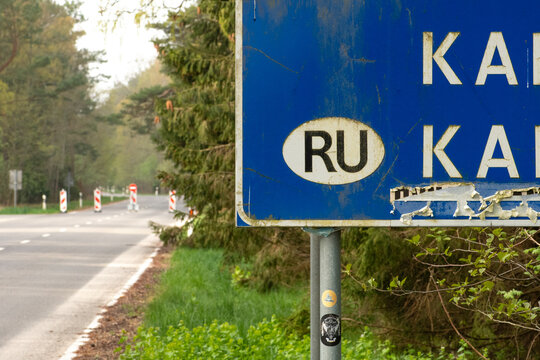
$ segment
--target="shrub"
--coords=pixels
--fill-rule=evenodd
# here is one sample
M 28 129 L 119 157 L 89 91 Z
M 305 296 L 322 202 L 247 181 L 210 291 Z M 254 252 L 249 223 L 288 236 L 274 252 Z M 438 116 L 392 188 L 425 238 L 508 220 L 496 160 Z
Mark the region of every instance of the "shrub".
M 260 360 L 286 360 L 290 359 L 299 360 L 310 358 L 310 341 L 308 336 L 299 337 L 286 331 L 283 325 L 273 317 L 270 321 L 265 320 L 250 328 L 245 337 L 238 331 L 237 327 L 228 323 L 219 323 L 215 321 L 206 326 L 200 326 L 190 329 L 181 322 L 178 326 L 169 328 L 164 336 L 157 328 L 140 328 L 133 344 L 125 345 L 124 353 L 120 355 L 119 360 L 174 360 L 178 359 L 189 360 L 209 359 Z M 456 353 L 449 353 L 443 348 L 434 353 L 425 353 L 410 348 L 399 352 L 388 341 L 380 342 L 367 330 L 355 343 L 345 340 L 342 345 L 342 360 L 439 360 L 450 359 L 461 360 L 474 359 L 472 352 L 463 343 Z M 123 348 L 118 348 L 116 352 L 121 352 Z M 125 344 L 125 337 L 121 342 Z
M 539 336 L 540 262 L 539 242 L 535 231 L 515 228 L 500 229 L 480 228 L 451 229 L 438 228 L 400 230 L 368 229 L 369 238 L 360 243 L 345 267 L 344 295 L 355 301 L 351 304 L 345 303 L 345 311 L 351 312 L 346 316 L 357 324 L 370 324 L 384 330 L 386 335 L 396 343 L 405 345 L 414 341 L 431 349 L 442 346 L 454 349 L 460 348 L 460 340 L 468 341 L 478 349 L 488 349 L 493 358 L 502 359 L 517 357 L 533 358 L 540 348 Z

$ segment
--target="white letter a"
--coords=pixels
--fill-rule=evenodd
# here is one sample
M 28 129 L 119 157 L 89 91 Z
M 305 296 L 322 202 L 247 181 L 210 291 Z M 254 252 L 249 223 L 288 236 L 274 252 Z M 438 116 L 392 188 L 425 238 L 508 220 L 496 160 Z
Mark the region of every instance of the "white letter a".
M 519 178 L 518 170 L 515 164 L 512 152 L 504 129 L 503 125 L 493 125 L 488 138 L 484 152 L 477 175 L 477 178 L 485 178 L 490 167 L 508 168 L 507 169 L 511 178 Z M 499 144 L 503 155 L 503 159 L 493 159 L 493 153 L 498 142 Z

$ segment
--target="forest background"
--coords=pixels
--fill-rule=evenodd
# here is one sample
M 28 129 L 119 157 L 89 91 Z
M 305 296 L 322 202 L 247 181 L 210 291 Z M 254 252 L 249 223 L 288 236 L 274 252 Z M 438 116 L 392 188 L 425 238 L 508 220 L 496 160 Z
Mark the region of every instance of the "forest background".
M 98 103 L 92 91 L 94 86 L 101 78 L 89 76 L 90 64 L 101 61 L 102 54 L 78 49 L 75 42 L 83 34 L 74 27 L 83 18 L 77 11 L 79 5 L 70 3 L 62 6 L 47 0 L 2 0 L 0 4 L 0 46 L 3 50 L 0 56 L 0 185 L 0 204 L 13 206 L 13 193 L 8 186 L 8 170 L 20 169 L 23 173 L 23 185 L 18 194 L 19 202 L 26 203 L 38 202 L 44 193 L 54 202 L 60 189 L 70 187 L 72 195 L 80 191 L 88 195 L 95 187 L 115 188 L 120 192 L 129 183 L 135 182 L 143 192 L 152 192 L 159 183 L 155 177 L 157 170 L 166 168 L 167 164 L 147 136 L 141 136 L 124 124 L 118 116 L 110 116 L 119 111 L 129 95 L 143 88 L 166 84 L 169 80 L 160 71 L 158 62 L 126 84 L 118 84 L 109 94 L 105 101 Z
M 79 34 L 72 29 L 79 18 L 74 5 L 58 6 L 47 0 L 0 0 L 0 45 L 4 50 L 0 56 L 0 151 L 0 202 L 9 203 L 10 195 L 7 184 L 7 170 L 16 168 L 23 169 L 22 201 L 38 201 L 42 193 L 55 194 L 72 174 L 76 189 L 87 191 L 96 186 L 121 186 L 135 181 L 143 191 L 151 191 L 157 185 L 176 190 L 199 215 L 184 229 L 155 227 L 164 243 L 193 247 L 222 248 L 237 283 L 267 292 L 280 287 L 294 287 L 307 282 L 309 271 L 309 237 L 299 229 L 237 229 L 234 223 L 234 59 L 235 37 L 233 1 L 199 0 L 195 6 L 170 8 L 167 20 L 152 25 L 164 34 L 154 42 L 159 62 L 128 84 L 114 89 L 105 103 L 97 104 L 90 95 L 94 79 L 88 75 L 88 64 L 99 59 L 99 55 L 76 49 L 75 42 Z M 442 347 L 459 350 L 464 342 L 480 357 L 502 358 L 535 358 L 540 351 L 540 241 L 535 229 L 350 229 L 343 231 L 342 242 L 343 326 L 346 331 L 354 331 L 368 326 L 398 345 L 434 350 Z M 305 332 L 308 327 L 308 308 L 300 306 L 286 323 L 296 325 L 292 331 Z M 139 19 L 148 13 L 148 7 L 133 15 Z M 158 2 L 150 1 L 148 6 L 159 6 Z

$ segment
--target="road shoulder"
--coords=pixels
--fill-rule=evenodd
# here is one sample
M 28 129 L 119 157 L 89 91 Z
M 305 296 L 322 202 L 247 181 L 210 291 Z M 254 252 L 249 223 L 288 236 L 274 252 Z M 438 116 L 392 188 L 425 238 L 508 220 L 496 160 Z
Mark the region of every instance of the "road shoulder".
M 157 286 L 161 275 L 168 267 L 172 249 L 171 247 L 161 247 L 156 255 L 153 259 L 152 263 L 133 285 L 125 293 L 115 304 L 105 308 L 103 313 L 96 328 L 91 331 L 87 336 L 86 342 L 78 349 L 74 358 L 76 360 L 114 359 L 118 357 L 118 352 L 114 351 L 120 346 L 119 343 L 122 337 L 132 339 L 143 320 L 146 305 L 150 300 L 155 292 Z

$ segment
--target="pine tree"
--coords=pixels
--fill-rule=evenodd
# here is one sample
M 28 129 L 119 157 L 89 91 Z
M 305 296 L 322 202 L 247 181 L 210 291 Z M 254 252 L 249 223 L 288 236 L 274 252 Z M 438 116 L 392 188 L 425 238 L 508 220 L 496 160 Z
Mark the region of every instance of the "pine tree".
M 176 173 L 161 173 L 162 180 L 170 187 L 185 195 L 189 205 L 199 210 L 202 222 L 200 227 L 206 229 L 205 237 L 210 232 L 223 241 L 231 235 L 234 217 L 233 203 L 234 191 L 234 48 L 233 35 L 234 3 L 202 0 L 198 8 L 192 7 L 170 15 L 169 20 L 160 26 L 168 35 L 166 39 L 156 43 L 160 59 L 173 80 L 172 90 L 157 98 L 156 107 L 158 115 L 154 122 L 159 122 L 158 145 L 177 166 Z
M 186 245 L 224 248 L 229 259 L 244 259 L 253 261 L 253 277 L 258 279 L 258 285 L 266 290 L 280 283 L 293 283 L 300 278 L 306 279 L 309 260 L 309 242 L 306 235 L 297 229 L 239 229 L 235 227 L 234 187 L 235 153 L 235 123 L 234 8 L 234 1 L 199 0 L 198 6 L 171 12 L 167 21 L 155 26 L 165 32 L 166 36 L 163 40 L 156 41 L 156 48 L 166 73 L 173 80 L 168 89 L 148 89 L 131 98 L 131 104 L 124 108 L 123 114 L 137 130 L 151 133 L 158 146 L 175 165 L 175 171 L 160 172 L 159 177 L 166 186 L 184 195 L 187 205 L 198 210 L 200 215 L 194 220 L 195 231 L 189 237 L 185 229 L 168 228 L 161 232 L 161 238 L 166 242 L 179 242 Z M 154 106 L 154 116 L 144 115 L 151 102 Z

